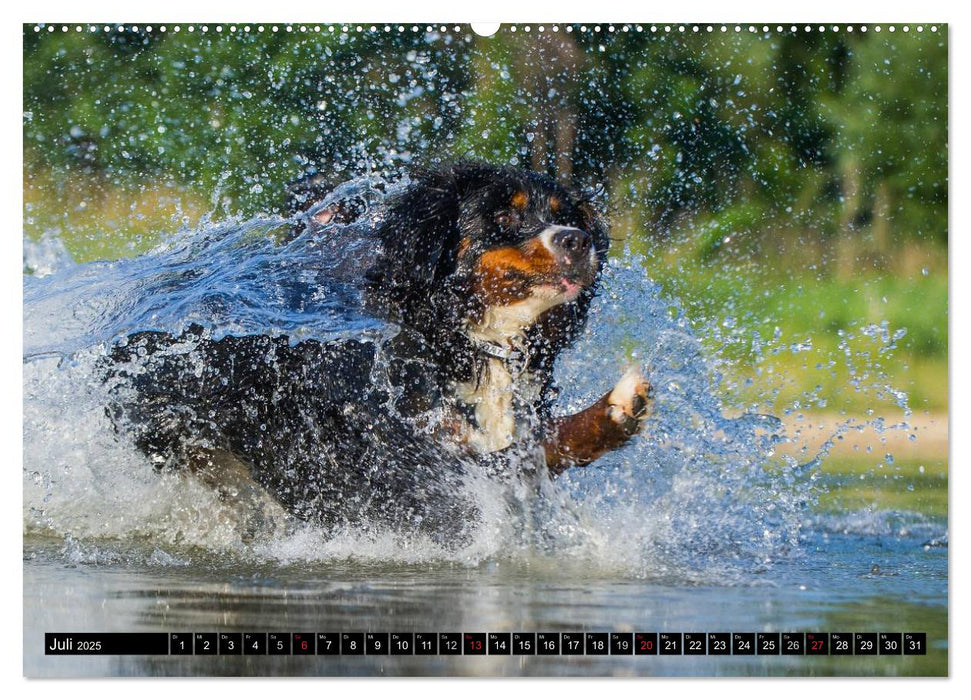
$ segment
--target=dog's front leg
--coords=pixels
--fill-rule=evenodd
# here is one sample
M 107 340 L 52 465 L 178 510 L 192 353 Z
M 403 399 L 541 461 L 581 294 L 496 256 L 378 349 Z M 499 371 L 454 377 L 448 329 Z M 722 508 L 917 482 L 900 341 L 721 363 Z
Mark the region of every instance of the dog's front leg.
M 591 406 L 576 414 L 555 418 L 548 436 L 544 442 L 547 466 L 553 476 L 572 466 L 585 466 L 607 452 L 621 446 L 640 430 L 651 409 L 652 403 L 652 387 L 636 367 L 627 372 L 611 391 Z

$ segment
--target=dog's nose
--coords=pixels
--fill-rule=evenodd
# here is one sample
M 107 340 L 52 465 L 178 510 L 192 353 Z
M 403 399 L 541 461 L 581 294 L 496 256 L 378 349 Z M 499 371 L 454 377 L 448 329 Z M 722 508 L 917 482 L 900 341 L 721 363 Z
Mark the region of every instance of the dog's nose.
M 591 238 L 589 234 L 579 229 L 569 228 L 565 228 L 556 232 L 551 238 L 552 245 L 567 254 L 579 257 L 585 256 L 589 252 L 591 245 Z

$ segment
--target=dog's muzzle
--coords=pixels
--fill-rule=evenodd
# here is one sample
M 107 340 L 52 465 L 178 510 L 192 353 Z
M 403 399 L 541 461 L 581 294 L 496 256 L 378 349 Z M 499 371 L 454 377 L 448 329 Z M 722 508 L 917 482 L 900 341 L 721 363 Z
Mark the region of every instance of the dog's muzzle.
M 584 286 L 591 285 L 595 278 L 597 269 L 596 253 L 594 249 L 592 237 L 586 232 L 577 228 L 558 226 L 549 226 L 540 234 L 540 238 L 559 266 L 565 281 L 571 284 L 577 284 Z

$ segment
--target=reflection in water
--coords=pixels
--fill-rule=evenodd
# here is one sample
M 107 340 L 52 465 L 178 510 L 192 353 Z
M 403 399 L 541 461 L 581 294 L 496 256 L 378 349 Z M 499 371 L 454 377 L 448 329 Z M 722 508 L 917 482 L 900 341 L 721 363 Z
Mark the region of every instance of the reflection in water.
M 538 559 L 527 564 L 500 560 L 471 569 L 453 564 L 402 566 L 348 562 L 272 568 L 225 560 L 172 568 L 118 565 L 65 567 L 58 545 L 34 545 L 25 566 L 25 670 L 28 675 L 487 675 L 816 675 L 941 675 L 947 672 L 946 550 L 921 548 L 917 537 L 899 539 L 854 535 L 818 539 L 804 558 L 741 586 L 690 586 L 609 578 L 569 562 Z M 770 631 L 926 631 L 930 653 L 923 657 L 427 657 L 44 657 L 39 654 L 44 630 L 234 632 L 360 631 L 387 632 Z M 132 550 L 116 551 L 120 558 L 135 559 Z M 879 560 L 881 575 L 871 573 Z

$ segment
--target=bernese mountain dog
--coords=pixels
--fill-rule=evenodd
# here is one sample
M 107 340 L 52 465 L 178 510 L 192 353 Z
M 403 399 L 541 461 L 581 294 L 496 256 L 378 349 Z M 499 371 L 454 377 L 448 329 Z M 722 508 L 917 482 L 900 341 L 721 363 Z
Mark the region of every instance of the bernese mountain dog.
M 449 539 L 471 531 L 481 514 L 464 486 L 478 478 L 517 480 L 554 478 L 569 467 L 586 465 L 624 444 L 641 429 L 653 403 L 651 385 L 638 369 L 631 369 L 593 405 L 573 415 L 554 415 L 553 362 L 583 328 L 609 245 L 607 229 L 591 200 L 538 173 L 478 163 L 461 163 L 417 173 L 370 218 L 378 250 L 364 281 L 363 301 L 368 312 L 396 329 L 384 339 L 304 340 L 258 335 L 216 337 L 195 324 L 177 336 L 154 331 L 136 333 L 112 349 L 110 360 L 115 399 L 108 413 L 158 468 L 186 468 L 218 482 L 231 460 L 296 518 L 329 527 L 368 523 Z M 329 226 L 354 220 L 363 209 L 359 201 L 320 205 L 329 187 L 313 179 L 291 190 L 291 205 L 309 225 L 302 235 L 327 236 Z

